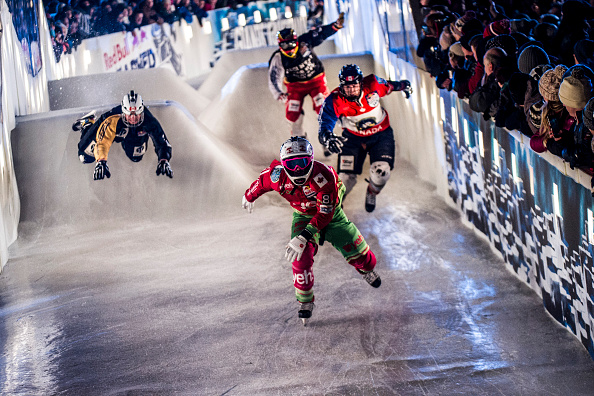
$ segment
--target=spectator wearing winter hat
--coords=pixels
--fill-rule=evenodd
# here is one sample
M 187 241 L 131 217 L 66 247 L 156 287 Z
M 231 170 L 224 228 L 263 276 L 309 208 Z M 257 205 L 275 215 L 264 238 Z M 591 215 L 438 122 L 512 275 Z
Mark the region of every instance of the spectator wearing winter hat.
M 445 25 L 439 37 L 439 42 L 442 51 L 448 51 L 449 47 L 455 42 L 457 41 L 455 37 L 453 35 L 451 31 L 450 25 Z
M 576 65 L 580 67 L 569 68 L 565 74 L 559 89 L 559 97 L 570 116 L 575 121 L 572 126 L 570 131 L 573 137 L 573 141 L 564 148 L 562 152 L 562 156 L 570 165 L 572 169 L 576 166 L 591 166 L 592 160 L 591 142 L 592 136 L 584 125 L 582 118 L 582 113 L 588 102 L 592 97 L 592 82 L 585 72 L 588 68 L 582 65 Z
M 451 23 L 450 28 L 451 31 L 457 42 L 465 35 L 469 32 L 478 30 L 482 31 L 483 27 L 482 23 L 476 18 L 476 13 L 471 10 L 466 12 L 463 16 L 459 18 L 454 22 Z
M 444 89 L 451 90 L 453 81 L 453 74 L 455 70 L 463 69 L 465 59 L 460 42 L 456 42 L 450 46 L 448 53 L 449 63 L 436 78 L 436 83 L 439 89 Z
M 548 150 L 554 154 L 561 157 L 563 149 L 569 145 L 573 140 L 570 130 L 575 120 L 571 118 L 559 98 L 559 90 L 564 74 L 567 70 L 567 67 L 559 64 L 556 68 L 549 70 L 543 74 L 539 81 L 539 91 L 546 102 L 542 109 L 541 124 L 539 132 L 531 137 L 530 144 L 533 149 L 538 152 L 542 152 Z
M 523 18 L 521 19 L 510 19 L 510 27 L 511 33 L 519 32 L 524 34 L 529 35 L 531 31 L 539 22 L 533 19 Z
M 517 32 L 512 32 L 511 35 L 515 40 L 517 44 L 518 48 L 517 54 L 518 53 L 519 54 L 525 47 L 529 45 L 533 45 L 537 42 L 531 37 L 530 37 L 525 34 Z
M 574 49 L 574 56 L 575 64 L 584 64 L 593 70 L 594 66 L 594 41 L 587 39 L 583 39 L 575 43 Z
M 483 33 L 483 37 L 486 38 L 497 36 L 504 34 L 511 35 L 511 27 L 509 19 L 501 19 L 491 23 L 485 28 Z
M 548 13 L 546 14 L 541 15 L 540 20 L 541 23 L 550 23 L 558 27 L 560 24 L 561 20 L 557 15 Z
M 573 144 L 565 148 L 562 153 L 563 159 L 568 162 L 572 169 L 578 166 L 592 167 L 592 135 L 587 127 L 585 127 L 583 120 L 583 111 L 586 106 L 592 97 L 592 81 L 583 72 L 583 68 L 577 68 L 572 70 L 567 70 L 570 74 L 564 78 L 559 89 L 559 97 L 570 117 L 576 121 L 572 126 L 571 131 L 573 138 Z
M 515 40 L 511 35 L 507 34 L 501 34 L 501 35 L 488 38 L 485 44 L 485 50 L 489 50 L 492 48 L 498 47 L 504 50 L 507 55 L 514 58 L 514 64 L 516 61 L 516 53 L 518 50 L 518 45 Z
M 559 88 L 559 98 L 571 116 L 575 118 L 577 117 L 577 112 L 582 111 L 592 96 L 592 83 L 591 79 L 587 77 L 582 68 L 576 68 L 574 69 L 569 69 L 570 73 L 564 77 Z
M 526 74 L 530 74 L 528 73 L 537 66 L 550 63 L 550 60 L 546 52 L 541 48 L 534 45 L 530 45 L 525 47 L 518 57 L 518 61 L 517 62 L 519 71 Z

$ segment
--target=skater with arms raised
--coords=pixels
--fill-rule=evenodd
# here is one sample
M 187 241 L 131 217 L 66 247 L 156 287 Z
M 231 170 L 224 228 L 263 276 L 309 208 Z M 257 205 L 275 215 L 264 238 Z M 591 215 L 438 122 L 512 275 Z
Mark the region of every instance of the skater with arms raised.
M 303 119 L 303 99 L 308 95 L 312 97 L 314 111 L 318 114 L 326 96 L 329 94 L 323 64 L 312 49 L 317 46 L 344 26 L 344 13 L 341 13 L 334 23 L 313 28 L 298 37 L 292 28 L 281 29 L 277 34 L 279 47 L 270 58 L 268 71 L 269 77 L 268 81 L 270 90 L 275 99 L 285 104 L 286 118 L 291 127 L 291 136 L 306 136 L 302 129 Z M 286 93 L 282 87 L 283 83 L 286 87 Z

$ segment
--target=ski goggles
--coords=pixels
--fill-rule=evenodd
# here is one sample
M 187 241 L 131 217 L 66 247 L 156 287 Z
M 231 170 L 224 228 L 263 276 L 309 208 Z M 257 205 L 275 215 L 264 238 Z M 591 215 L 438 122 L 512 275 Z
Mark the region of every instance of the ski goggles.
M 286 41 L 282 42 L 279 43 L 280 48 L 284 50 L 285 51 L 289 51 L 293 49 L 297 46 L 297 41 L 291 40 L 290 41 Z
M 283 167 L 288 170 L 294 172 L 300 170 L 305 170 L 312 163 L 312 159 L 309 155 L 305 157 L 298 157 L 286 159 L 282 161 Z

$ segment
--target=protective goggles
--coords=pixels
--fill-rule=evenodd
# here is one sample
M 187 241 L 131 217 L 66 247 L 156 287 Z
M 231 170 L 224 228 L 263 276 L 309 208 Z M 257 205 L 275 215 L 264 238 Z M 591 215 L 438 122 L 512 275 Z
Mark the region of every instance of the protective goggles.
M 304 170 L 312 163 L 312 158 L 308 156 L 304 157 L 298 157 L 286 159 L 282 161 L 282 164 L 285 169 L 295 172 L 299 170 Z
M 279 44 L 280 48 L 286 51 L 289 51 L 293 49 L 297 46 L 297 41 L 291 40 L 292 41 L 288 41 L 280 42 Z

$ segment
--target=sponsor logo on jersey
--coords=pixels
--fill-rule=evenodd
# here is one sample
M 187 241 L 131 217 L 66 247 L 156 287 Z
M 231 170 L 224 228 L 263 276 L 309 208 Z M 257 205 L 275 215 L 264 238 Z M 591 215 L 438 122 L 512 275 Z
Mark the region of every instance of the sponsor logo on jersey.
M 317 193 L 308 186 L 303 186 L 302 188 L 303 192 L 307 198 L 311 198 L 315 196 L 316 194 Z
M 289 100 L 287 110 L 289 112 L 299 112 L 300 108 L 300 101 L 296 100 Z
M 328 182 L 326 178 L 320 173 L 314 177 L 314 180 L 319 187 L 323 187 Z
M 319 210 L 319 212 L 325 214 L 329 214 L 332 212 L 333 206 L 331 205 L 320 205 Z
M 116 130 L 116 137 L 120 137 L 121 138 L 125 137 L 128 133 L 129 130 L 126 126 L 119 131 Z
M 366 99 L 368 103 L 371 107 L 375 107 L 379 106 L 380 102 L 380 98 L 377 92 L 374 91 L 366 95 Z
M 297 273 L 293 275 L 294 283 L 295 284 L 303 285 L 306 284 L 313 283 L 314 279 L 313 277 L 313 273 L 310 271 L 304 270 L 304 272 L 302 273 Z
M 369 118 L 364 118 L 357 122 L 356 126 L 359 131 L 368 129 L 377 125 L 376 121 L 377 120 L 373 117 Z
M 343 246 L 343 250 L 348 253 L 352 251 L 357 250 L 357 247 L 363 243 L 364 241 L 363 235 L 359 234 L 357 239 L 353 242 L 347 244 Z
M 380 125 L 364 130 L 352 131 L 355 135 L 360 136 L 369 136 L 379 132 L 383 131 L 382 125 Z
M 280 166 L 278 166 L 274 168 L 270 176 L 271 180 L 273 183 L 277 183 L 279 181 L 282 169 L 282 167 Z
M 252 194 L 258 189 L 259 185 L 259 180 L 256 180 L 254 184 L 249 190 L 249 194 Z
M 339 170 L 341 171 L 345 171 L 345 170 L 349 171 L 353 171 L 354 169 L 354 156 L 352 155 L 341 155 L 340 158 Z

